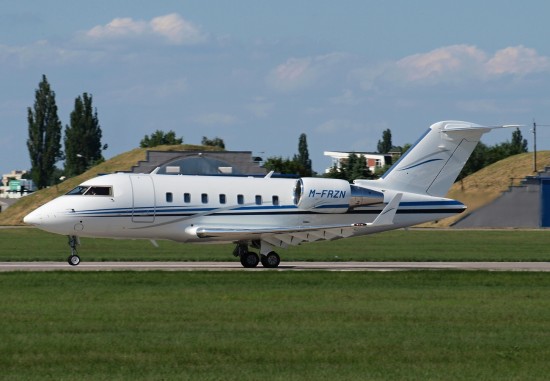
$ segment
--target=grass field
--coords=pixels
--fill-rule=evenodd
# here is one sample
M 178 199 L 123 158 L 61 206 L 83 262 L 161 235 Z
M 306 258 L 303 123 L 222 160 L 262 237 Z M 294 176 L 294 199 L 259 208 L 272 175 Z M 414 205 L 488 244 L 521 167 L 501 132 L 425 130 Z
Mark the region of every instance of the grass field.
M 550 273 L 435 272 L 418 271 L 393 273 L 271 272 L 217 272 L 5 273 L 0 276 L 0 379 L 5 380 L 360 380 L 548 380 L 550 367 Z
M 328 242 L 309 243 L 300 246 L 278 251 L 283 261 L 348 261 L 352 260 L 361 261 L 550 261 L 550 230 L 529 231 L 511 230 L 466 231 L 456 230 L 399 230 L 374 235 Z M 236 261 L 232 254 L 234 245 L 202 245 L 182 244 L 166 241 L 159 241 L 160 248 L 153 247 L 150 242 L 141 240 L 134 241 L 129 240 L 91 239 L 83 238 L 79 253 L 83 261 L 199 261 L 203 260 L 226 261 Z M 18 228 L 14 229 L 0 229 L 0 261 L 65 261 L 69 253 L 66 237 L 48 233 L 32 228 Z

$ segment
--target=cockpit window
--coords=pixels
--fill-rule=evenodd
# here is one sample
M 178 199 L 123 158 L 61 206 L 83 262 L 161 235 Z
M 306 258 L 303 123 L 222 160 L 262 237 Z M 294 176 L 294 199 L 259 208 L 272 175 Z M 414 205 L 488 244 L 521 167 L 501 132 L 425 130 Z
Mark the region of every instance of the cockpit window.
M 113 194 L 112 187 L 108 186 L 84 186 L 80 185 L 65 194 L 68 195 L 77 195 L 96 196 L 94 195 L 103 196 L 112 196 Z
M 82 195 L 90 188 L 87 186 L 77 186 L 66 194 L 67 195 Z
M 86 196 L 92 195 L 92 196 L 96 195 L 101 196 L 112 196 L 112 189 L 111 187 L 103 186 L 91 186 L 85 193 Z

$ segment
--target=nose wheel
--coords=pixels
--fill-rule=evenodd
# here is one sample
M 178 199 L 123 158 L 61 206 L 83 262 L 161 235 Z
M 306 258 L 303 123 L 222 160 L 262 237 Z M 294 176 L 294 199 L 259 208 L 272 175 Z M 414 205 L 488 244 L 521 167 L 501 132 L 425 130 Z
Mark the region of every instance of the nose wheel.
M 71 251 L 71 253 L 67 260 L 70 265 L 73 266 L 77 266 L 80 262 L 80 257 L 78 256 L 76 247 L 81 244 L 80 243 L 79 238 L 76 236 L 68 236 L 68 243 L 70 247 Z

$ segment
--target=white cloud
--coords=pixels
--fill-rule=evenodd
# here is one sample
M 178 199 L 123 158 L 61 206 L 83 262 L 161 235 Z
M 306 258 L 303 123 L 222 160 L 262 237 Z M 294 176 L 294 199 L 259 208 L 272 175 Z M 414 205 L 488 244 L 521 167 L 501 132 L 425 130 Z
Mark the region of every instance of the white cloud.
M 178 45 L 189 45 L 201 43 L 207 41 L 207 36 L 201 32 L 200 28 L 185 19 L 176 13 L 166 15 L 157 17 L 149 21 L 139 20 L 135 20 L 131 18 L 116 18 L 107 24 L 96 26 L 84 33 L 87 39 L 94 41 L 111 40 L 120 40 L 135 39 L 153 37 L 161 38 L 171 44 Z
M 279 65 L 269 72 L 266 80 L 268 87 L 276 91 L 287 92 L 304 89 L 309 87 L 319 82 L 323 76 L 327 75 L 330 70 L 344 59 L 345 55 L 341 53 L 330 53 L 330 54 L 312 57 L 294 58 L 290 58 L 284 63 Z
M 477 76 L 486 59 L 486 54 L 482 51 L 474 46 L 464 45 L 454 45 L 430 51 L 432 52 L 417 54 L 406 57 L 396 62 L 394 70 L 398 77 L 407 82 L 414 82 L 418 81 L 427 82 L 448 82 L 453 76 Z
M 203 42 L 206 40 L 206 36 L 201 33 L 200 29 L 190 22 L 182 18 L 179 14 L 175 13 L 154 18 L 150 23 L 153 31 L 167 38 L 170 42 L 178 45 L 185 44 L 194 44 Z
M 352 78 L 357 79 L 364 90 L 369 90 L 391 86 L 420 86 L 455 85 L 476 81 L 477 83 L 497 80 L 506 75 L 510 75 L 520 77 L 535 73 L 550 71 L 550 58 L 539 55 L 534 49 L 526 48 L 522 46 L 510 47 L 500 50 L 491 55 L 475 46 L 462 44 L 439 48 L 426 53 L 420 53 L 408 56 L 398 60 L 361 68 L 352 72 Z
M 148 28 L 148 24 L 144 21 L 135 21 L 131 18 L 115 18 L 109 23 L 103 26 L 101 25 L 96 26 L 86 32 L 87 36 L 94 39 L 103 39 L 124 38 L 141 35 L 145 34 Z
M 510 47 L 497 51 L 493 57 L 486 63 L 487 72 L 493 75 L 503 75 L 507 74 L 518 75 L 520 76 L 532 73 L 541 72 L 550 70 L 550 59 L 547 57 L 539 56 L 534 49 L 524 47 L 520 45 L 515 47 Z

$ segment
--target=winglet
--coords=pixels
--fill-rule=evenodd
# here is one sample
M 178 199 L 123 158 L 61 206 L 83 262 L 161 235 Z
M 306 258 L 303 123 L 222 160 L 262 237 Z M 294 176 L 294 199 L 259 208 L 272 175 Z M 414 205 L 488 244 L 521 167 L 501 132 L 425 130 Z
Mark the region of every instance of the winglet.
M 402 193 L 397 193 L 376 218 L 369 226 L 376 226 L 391 225 L 393 224 L 393 220 L 395 216 L 398 209 L 399 204 L 403 195 Z

